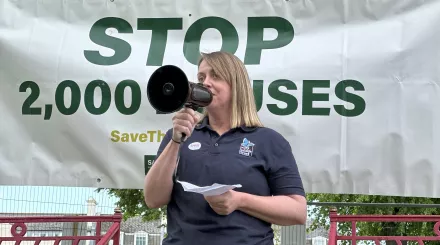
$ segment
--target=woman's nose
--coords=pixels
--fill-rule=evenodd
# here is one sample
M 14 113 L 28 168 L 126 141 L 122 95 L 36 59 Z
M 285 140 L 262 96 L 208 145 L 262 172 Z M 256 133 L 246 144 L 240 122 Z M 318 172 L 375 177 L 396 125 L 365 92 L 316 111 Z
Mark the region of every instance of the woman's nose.
M 205 78 L 203 82 L 203 85 L 206 87 L 210 88 L 212 84 L 210 80 L 211 79 Z

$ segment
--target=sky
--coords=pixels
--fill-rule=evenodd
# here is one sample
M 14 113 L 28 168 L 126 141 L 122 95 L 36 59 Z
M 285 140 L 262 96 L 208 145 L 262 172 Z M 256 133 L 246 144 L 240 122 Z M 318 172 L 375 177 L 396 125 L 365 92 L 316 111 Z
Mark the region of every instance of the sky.
M 40 213 L 85 214 L 87 210 L 87 200 L 91 197 L 95 199 L 97 203 L 96 211 L 102 214 L 113 214 L 117 199 L 108 195 L 106 192 L 102 191 L 100 193 L 96 192 L 96 188 L 70 187 L 54 187 L 32 186 L 0 186 L 0 213 L 10 213 L 14 214 L 23 213 Z

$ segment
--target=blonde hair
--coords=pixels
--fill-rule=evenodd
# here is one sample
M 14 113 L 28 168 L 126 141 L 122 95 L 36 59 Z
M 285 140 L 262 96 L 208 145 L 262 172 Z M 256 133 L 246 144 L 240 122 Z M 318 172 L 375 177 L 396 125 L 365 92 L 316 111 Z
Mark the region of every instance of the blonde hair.
M 230 123 L 232 128 L 243 126 L 250 127 L 264 127 L 258 116 L 252 86 L 248 74 L 243 62 L 233 54 L 222 51 L 216 51 L 218 52 L 206 53 L 202 53 L 198 63 L 198 67 L 203 60 L 212 68 L 214 73 L 231 86 L 232 100 L 232 104 L 231 119 Z M 208 112 L 204 110 L 202 118 L 208 116 Z

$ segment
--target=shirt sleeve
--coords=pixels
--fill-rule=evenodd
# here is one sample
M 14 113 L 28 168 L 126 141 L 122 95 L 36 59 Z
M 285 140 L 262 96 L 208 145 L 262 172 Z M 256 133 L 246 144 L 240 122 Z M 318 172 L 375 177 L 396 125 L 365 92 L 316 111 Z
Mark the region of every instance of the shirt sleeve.
M 268 181 L 272 196 L 273 195 L 292 195 L 294 194 L 304 196 L 306 195 L 303 186 L 302 180 L 300 176 L 297 164 L 292 151 L 291 147 L 289 143 L 285 138 L 278 134 L 276 134 L 272 141 L 270 145 L 270 150 L 268 153 L 269 164 L 268 169 Z
M 160 144 L 160 145 L 157 151 L 156 156 L 154 160 L 158 160 L 157 159 L 163 151 L 168 144 L 171 139 L 172 135 L 172 129 L 169 129 L 166 133 Z

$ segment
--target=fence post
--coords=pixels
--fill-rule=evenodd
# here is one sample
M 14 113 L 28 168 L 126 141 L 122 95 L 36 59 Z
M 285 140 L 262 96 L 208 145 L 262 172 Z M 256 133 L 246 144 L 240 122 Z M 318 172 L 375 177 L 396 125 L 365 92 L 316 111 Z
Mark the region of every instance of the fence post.
M 334 217 L 338 215 L 337 212 L 337 208 L 335 207 L 331 207 L 330 210 L 329 214 L 330 222 L 329 240 L 329 245 L 336 245 L 337 227 L 337 222 L 333 220 Z
M 115 235 L 114 234 L 113 245 L 119 245 L 120 243 L 120 231 L 121 225 L 122 215 L 122 210 L 117 206 L 114 210 L 114 215 L 116 215 L 120 217 L 121 217 L 121 219 L 118 220 L 119 226 L 117 231 Z

